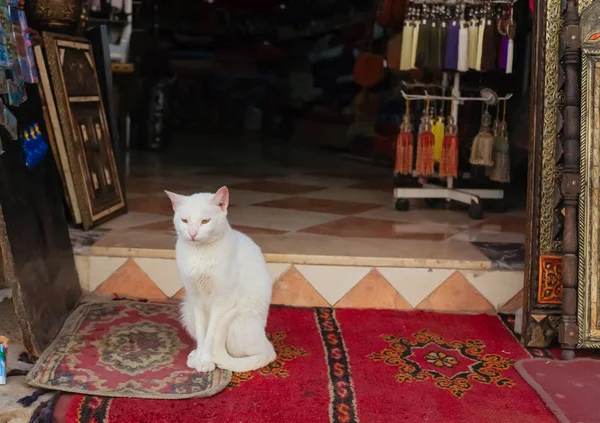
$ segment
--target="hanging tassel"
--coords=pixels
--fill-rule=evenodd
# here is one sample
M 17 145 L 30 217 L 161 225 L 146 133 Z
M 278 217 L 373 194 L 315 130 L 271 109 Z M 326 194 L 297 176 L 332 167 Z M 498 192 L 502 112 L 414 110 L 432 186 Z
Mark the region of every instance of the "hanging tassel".
M 443 141 L 442 152 L 439 168 L 439 177 L 447 177 L 456 178 L 458 175 L 458 143 L 457 128 L 454 122 L 454 117 L 449 116 Z
M 469 34 L 469 30 L 468 25 L 465 21 L 461 20 L 460 23 L 458 42 L 458 50 L 457 71 L 464 72 L 468 71 L 468 56 Z
M 442 21 L 441 26 L 439 30 L 440 34 L 439 39 L 439 67 L 440 69 L 444 68 L 445 63 L 447 46 L 449 33 L 449 29 L 446 21 Z
M 433 134 L 431 131 L 431 123 L 427 114 L 423 118 L 423 122 L 422 131 L 418 134 L 417 147 L 416 170 L 417 175 L 423 177 L 428 177 L 434 174 L 434 147 L 435 139 Z M 428 113 L 429 105 L 427 102 L 425 113 Z
M 478 20 L 474 18 L 469 22 L 468 35 L 468 67 L 471 69 L 475 69 L 476 65 L 477 51 L 478 29 Z
M 395 174 L 408 175 L 412 173 L 414 140 L 411 123 L 410 124 L 409 106 L 409 102 L 407 99 L 407 111 L 400 128 L 400 132 L 397 139 L 396 153 Z
M 503 120 L 499 125 L 497 137 L 495 137 L 494 150 L 494 165 L 489 175 L 490 180 L 501 183 L 510 183 L 510 167 L 509 144 L 507 127 L 506 122 L 506 99 L 504 105 Z
M 502 34 L 502 39 L 500 45 L 500 51 L 498 57 L 498 68 L 501 69 L 506 69 L 507 63 L 508 45 L 509 41 L 508 37 L 505 33 L 503 36 Z
M 421 24 L 419 20 L 415 20 L 414 23 L 412 38 L 411 57 L 410 65 L 410 69 L 415 69 L 416 67 L 416 61 L 418 45 L 418 41 L 420 32 L 420 28 Z
M 488 167 L 493 166 L 493 157 L 494 137 L 490 130 L 491 117 L 487 111 L 483 114 L 481 130 L 476 136 L 473 141 L 470 159 L 470 164 L 478 166 L 486 166 Z
M 494 69 L 496 62 L 496 29 L 491 19 L 485 19 L 485 25 L 483 33 L 482 44 L 482 49 L 481 64 L 480 69 L 483 73 Z
M 460 31 L 459 24 L 455 19 L 448 28 L 447 31 L 447 39 L 445 53 L 444 64 L 444 68 L 448 70 L 458 70 L 459 50 L 459 33 Z
M 443 118 L 439 116 L 432 127 L 432 132 L 434 136 L 434 162 L 439 163 L 441 159 L 442 153 L 444 134 L 445 134 Z
M 506 74 L 512 74 L 513 70 L 514 48 L 514 42 L 511 38 L 508 41 L 507 49 L 506 70 Z
M 477 32 L 476 53 L 475 57 L 474 70 L 481 71 L 484 43 L 484 39 L 486 26 L 486 22 L 484 18 L 478 20 Z
M 492 126 L 492 134 L 494 138 L 494 152 L 496 147 L 498 140 L 500 129 L 500 123 L 501 125 L 500 116 L 500 108 L 498 105 L 496 108 L 496 116 L 494 122 Z M 490 178 L 493 168 L 494 167 L 486 167 L 485 169 L 485 173 L 486 177 Z
M 399 69 L 403 71 L 410 70 L 411 68 L 412 46 L 413 25 L 412 21 L 407 20 L 404 24 L 402 34 L 402 43 Z
M 429 54 L 428 69 L 435 71 L 439 70 L 441 67 L 440 44 L 441 40 L 441 27 L 439 22 L 432 20 L 431 25 L 429 41 Z
M 513 10 L 511 7 L 510 14 L 510 20 L 506 30 L 507 35 L 509 39 L 507 49 L 507 57 L 506 74 L 512 74 L 513 70 L 514 48 L 514 41 L 516 34 L 516 25 L 513 18 Z
M 415 68 L 426 69 L 430 66 L 428 66 L 430 58 L 430 51 L 429 51 L 431 40 L 431 32 L 432 28 L 429 22 L 425 19 L 423 19 L 420 24 L 418 32 L 418 36 L 416 53 L 416 57 Z

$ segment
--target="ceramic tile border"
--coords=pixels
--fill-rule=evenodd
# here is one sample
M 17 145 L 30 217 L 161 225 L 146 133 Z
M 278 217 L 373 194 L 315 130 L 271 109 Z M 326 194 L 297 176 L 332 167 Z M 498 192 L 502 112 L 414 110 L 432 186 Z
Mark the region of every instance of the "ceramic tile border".
M 367 281 L 374 270 L 382 277 L 376 284 L 389 284 L 391 288 L 385 285 L 387 292 L 395 292 L 399 295 L 396 304 L 402 304 L 401 309 L 417 309 L 428 303 L 429 297 L 437 299 L 431 303 L 441 311 L 464 312 L 473 311 L 468 304 L 477 298 L 482 304 L 489 302 L 490 310 L 477 309 L 476 311 L 494 313 L 500 310 L 517 308 L 523 287 L 523 271 L 480 271 L 409 267 L 337 266 L 306 264 L 268 263 L 269 272 L 274 281 L 279 304 L 295 306 L 323 306 L 323 300 L 331 306 L 354 308 L 373 307 L 377 308 L 377 303 L 373 296 L 361 301 L 364 295 L 358 295 L 352 290 L 358 286 L 359 292 L 367 292 L 375 282 Z M 174 259 L 133 258 L 98 256 L 77 256 L 76 261 L 82 287 L 86 292 L 95 290 L 112 277 L 125 263 L 134 262 L 143 274 L 164 293 L 165 298 L 173 297 L 180 291 L 181 287 Z M 440 294 L 433 295 L 439 290 L 456 280 L 457 274 L 464 280 L 469 292 L 463 297 L 460 293 L 442 300 L 444 304 L 440 304 Z M 389 303 L 382 298 L 382 308 L 390 308 Z M 135 294 L 129 289 L 123 289 L 130 295 Z M 143 297 L 144 293 L 140 292 L 138 296 Z
M 342 256 L 264 253 L 265 260 L 269 263 L 281 263 L 315 265 L 348 266 L 389 267 L 423 268 L 446 269 L 482 270 L 492 269 L 493 264 L 491 260 L 462 260 L 440 259 L 414 258 L 372 257 Z M 91 246 L 88 253 L 93 256 L 149 258 L 175 259 L 175 251 L 171 249 L 153 249 Z

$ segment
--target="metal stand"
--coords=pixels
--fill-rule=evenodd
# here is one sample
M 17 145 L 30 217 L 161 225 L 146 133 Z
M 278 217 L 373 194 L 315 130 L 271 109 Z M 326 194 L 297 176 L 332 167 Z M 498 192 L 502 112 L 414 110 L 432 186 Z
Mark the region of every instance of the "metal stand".
M 453 187 L 454 182 L 453 178 L 446 178 L 446 187 L 434 184 L 428 181 L 419 188 L 394 188 L 395 208 L 403 212 L 409 209 L 409 199 L 426 199 L 431 205 L 437 199 L 446 199 L 446 201 L 454 201 L 469 205 L 468 215 L 473 219 L 478 220 L 483 217 L 483 210 L 481 204 L 481 199 L 503 200 L 504 196 L 504 191 L 500 189 L 457 189 Z M 504 97 L 499 97 L 492 91 L 487 89 L 481 90 L 481 97 L 460 97 L 460 73 L 454 73 L 454 78 L 451 96 L 438 96 L 430 95 L 425 91 L 425 95 L 412 95 L 401 91 L 402 96 L 408 100 L 447 100 L 452 101 L 451 114 L 458 123 L 458 106 L 466 101 L 479 101 L 491 105 L 497 104 L 499 100 L 509 100 L 513 94 L 509 94 Z M 447 87 L 448 75 L 444 73 L 443 87 Z M 468 175 L 463 175 L 463 179 L 467 179 Z M 433 176 L 428 179 L 437 178 Z M 413 172 L 414 177 L 418 176 Z

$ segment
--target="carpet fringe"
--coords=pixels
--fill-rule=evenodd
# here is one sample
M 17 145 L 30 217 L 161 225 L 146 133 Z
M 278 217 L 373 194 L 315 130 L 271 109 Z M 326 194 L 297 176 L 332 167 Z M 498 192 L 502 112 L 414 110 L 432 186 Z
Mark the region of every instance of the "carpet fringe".
M 29 407 L 39 399 L 39 397 L 49 392 L 53 392 L 49 389 L 41 388 L 39 388 L 30 395 L 19 399 L 20 400 L 16 401 L 24 407 Z
M 61 392 L 56 392 L 49 400 L 41 403 L 36 409 L 33 413 L 28 423 L 53 423 L 56 421 L 54 417 L 54 410 L 61 394 Z

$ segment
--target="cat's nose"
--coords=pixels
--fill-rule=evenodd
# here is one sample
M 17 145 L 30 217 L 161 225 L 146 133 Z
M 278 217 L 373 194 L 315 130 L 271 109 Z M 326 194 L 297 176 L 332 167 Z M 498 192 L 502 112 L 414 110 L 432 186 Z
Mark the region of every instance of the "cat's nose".
M 197 232 L 191 232 L 190 230 L 189 235 L 192 241 L 194 240 L 197 235 Z

